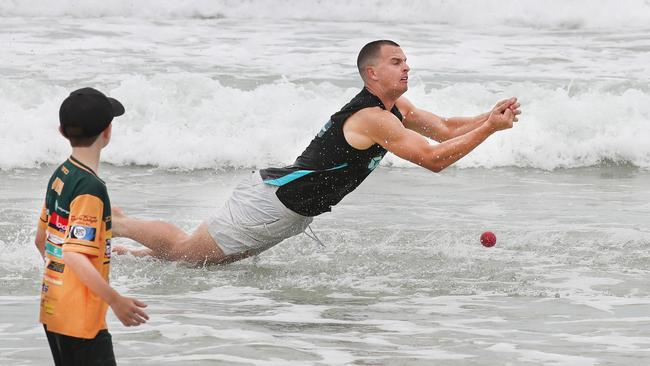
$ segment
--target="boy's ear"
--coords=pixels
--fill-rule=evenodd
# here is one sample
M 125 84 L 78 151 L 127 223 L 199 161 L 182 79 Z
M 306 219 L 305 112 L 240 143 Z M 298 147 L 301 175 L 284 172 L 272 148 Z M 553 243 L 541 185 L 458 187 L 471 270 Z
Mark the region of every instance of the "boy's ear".
M 112 123 L 110 123 L 102 132 L 103 137 L 106 139 L 110 139 L 112 131 Z

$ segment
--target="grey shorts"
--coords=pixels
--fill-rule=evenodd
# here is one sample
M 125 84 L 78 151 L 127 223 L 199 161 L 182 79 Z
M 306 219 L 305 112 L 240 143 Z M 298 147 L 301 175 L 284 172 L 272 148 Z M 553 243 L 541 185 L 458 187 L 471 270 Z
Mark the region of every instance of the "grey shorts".
M 207 220 L 209 233 L 226 255 L 242 254 L 243 253 L 256 254 L 272 247 L 285 239 L 302 233 L 313 220 L 313 218 L 300 215 L 287 208 L 276 196 L 277 187 L 263 183 L 260 173 L 256 171 L 243 179 L 234 190 L 230 198 L 226 201 L 225 205 Z

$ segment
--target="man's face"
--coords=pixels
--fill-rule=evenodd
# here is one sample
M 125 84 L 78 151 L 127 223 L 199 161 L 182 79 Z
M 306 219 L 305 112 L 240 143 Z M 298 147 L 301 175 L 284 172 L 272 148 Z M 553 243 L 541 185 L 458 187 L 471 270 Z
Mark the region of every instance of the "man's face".
M 396 94 L 400 95 L 408 90 L 408 73 L 410 68 L 406 62 L 406 57 L 400 47 L 386 45 L 382 45 L 380 52 L 380 56 L 375 67 L 375 75 L 382 89 L 386 91 L 391 91 Z

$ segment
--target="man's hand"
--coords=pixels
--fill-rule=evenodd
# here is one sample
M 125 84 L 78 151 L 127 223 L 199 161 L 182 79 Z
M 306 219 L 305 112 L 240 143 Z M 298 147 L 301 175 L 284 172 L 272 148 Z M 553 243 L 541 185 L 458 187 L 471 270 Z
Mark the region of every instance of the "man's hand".
M 137 326 L 146 322 L 149 318 L 147 314 L 141 309 L 146 307 L 147 305 L 137 299 L 125 297 L 118 294 L 115 299 L 109 304 L 115 314 L 124 326 Z
M 492 110 L 486 122 L 494 131 L 498 131 L 512 128 L 514 122 L 518 120 L 516 116 L 522 112 L 518 109 L 520 105 L 515 97 L 498 102 Z
M 509 107 L 515 116 L 513 121 L 517 123 L 518 119 L 517 115 L 521 114 L 521 110 L 519 110 L 520 106 L 520 103 L 516 101 L 516 97 L 515 99 L 515 103 L 511 104 L 510 105 Z M 493 109 L 498 107 L 504 104 L 508 104 L 512 101 L 513 97 L 509 99 L 505 99 L 500 101 L 496 103 L 495 107 Z M 490 115 L 492 111 L 491 111 L 487 113 L 488 117 Z

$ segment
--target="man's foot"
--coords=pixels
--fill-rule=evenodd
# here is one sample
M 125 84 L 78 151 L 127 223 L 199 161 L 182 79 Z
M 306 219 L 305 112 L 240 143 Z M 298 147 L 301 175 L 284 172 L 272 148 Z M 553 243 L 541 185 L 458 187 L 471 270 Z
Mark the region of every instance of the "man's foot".
M 149 248 L 132 249 L 128 247 L 120 245 L 117 245 L 113 247 L 112 252 L 118 255 L 123 255 L 130 254 L 136 257 L 141 257 L 152 256 L 152 252 Z
M 111 210 L 112 214 L 112 219 L 118 219 L 125 218 L 126 216 L 124 212 L 121 208 L 117 206 L 113 206 Z
M 123 237 L 124 221 L 128 218 L 120 207 L 114 206 L 111 209 L 111 221 L 112 227 L 111 229 L 113 237 Z

